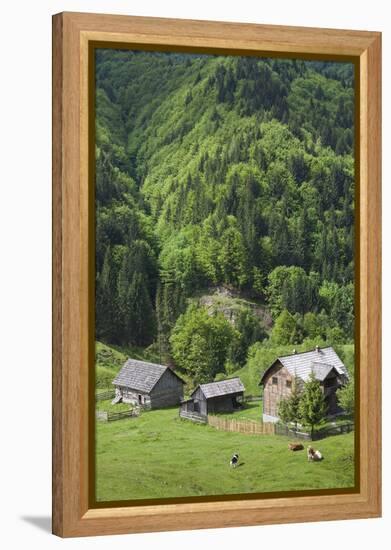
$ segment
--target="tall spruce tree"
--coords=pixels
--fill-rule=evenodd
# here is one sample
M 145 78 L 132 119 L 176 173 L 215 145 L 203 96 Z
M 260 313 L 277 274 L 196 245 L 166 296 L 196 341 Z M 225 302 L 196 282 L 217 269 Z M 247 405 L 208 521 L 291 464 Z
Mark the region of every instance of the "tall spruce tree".
M 353 414 L 355 407 L 355 393 L 354 374 L 353 370 L 350 375 L 350 380 L 346 385 L 341 388 L 337 390 L 336 394 L 338 403 L 345 412 L 349 414 Z
M 153 308 L 148 286 L 148 276 L 146 272 L 139 271 L 143 268 L 139 254 L 134 252 L 131 248 L 127 255 L 124 256 L 118 278 L 118 314 L 120 318 L 120 323 L 118 329 L 122 344 L 141 345 L 148 345 L 153 341 L 156 328 L 155 313 Z
M 125 320 L 128 333 L 126 337 L 129 343 L 144 346 L 152 343 L 155 335 L 155 318 L 152 305 L 145 281 L 141 273 L 135 272 L 127 291 L 125 307 L 127 316 Z
M 97 338 L 106 342 L 119 343 L 117 330 L 118 322 L 118 308 L 116 282 L 117 271 L 113 256 L 111 247 L 108 246 L 105 253 L 104 260 L 101 272 L 98 274 L 96 284 L 96 310 L 98 314 L 96 317 L 96 330 Z
M 278 415 L 283 422 L 288 423 L 293 423 L 295 426 L 295 430 L 297 430 L 297 425 L 301 419 L 300 408 L 301 397 L 298 384 L 298 380 L 296 376 L 292 382 L 292 390 L 290 395 L 286 398 L 281 400 L 279 404 L 278 411 Z
M 311 437 L 313 437 L 314 429 L 325 417 L 327 408 L 320 383 L 316 379 L 312 372 L 310 377 L 304 384 L 303 392 L 301 396 L 299 408 L 300 416 L 304 424 L 310 426 L 311 430 Z

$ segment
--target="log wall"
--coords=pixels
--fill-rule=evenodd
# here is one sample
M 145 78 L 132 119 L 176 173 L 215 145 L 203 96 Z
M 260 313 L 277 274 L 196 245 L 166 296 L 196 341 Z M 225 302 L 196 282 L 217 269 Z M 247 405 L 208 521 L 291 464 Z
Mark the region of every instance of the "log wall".
M 278 362 L 270 371 L 264 387 L 263 406 L 263 414 L 273 417 L 278 417 L 278 406 L 281 399 L 284 399 L 290 396 L 292 390 L 293 378 L 285 367 L 284 367 Z M 277 378 L 277 384 L 273 384 L 273 378 Z M 291 387 L 287 387 L 287 382 L 290 382 Z

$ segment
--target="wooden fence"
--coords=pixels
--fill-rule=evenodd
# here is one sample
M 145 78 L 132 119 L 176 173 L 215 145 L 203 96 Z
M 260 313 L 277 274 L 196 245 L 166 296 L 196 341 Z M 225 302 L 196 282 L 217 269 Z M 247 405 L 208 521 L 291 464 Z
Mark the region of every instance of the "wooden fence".
M 184 411 L 180 410 L 179 415 L 182 418 L 193 421 L 194 422 L 203 423 L 207 423 L 208 421 L 208 417 L 194 412 Z
M 114 390 L 109 390 L 97 393 L 95 397 L 96 401 L 106 400 L 111 399 L 115 397 L 115 390 L 113 389 Z
M 354 423 L 348 423 L 321 429 L 314 432 L 311 438 L 310 432 L 300 431 L 296 431 L 287 426 L 271 422 L 265 423 L 248 420 L 238 420 L 231 418 L 226 418 L 208 414 L 207 421 L 209 425 L 217 429 L 225 431 L 251 434 L 268 435 L 279 435 L 288 436 L 293 438 L 311 441 L 319 440 L 328 436 L 348 433 L 354 430 Z
M 275 431 L 275 423 L 264 423 L 248 420 L 239 420 L 228 418 L 224 418 L 212 415 L 208 415 L 208 424 L 216 429 L 225 431 L 251 434 L 268 435 L 274 435 Z
M 99 420 L 104 421 L 108 421 L 108 413 L 107 411 L 103 411 L 97 410 L 96 413 L 96 419 Z
M 100 411 L 96 411 L 96 419 L 99 420 L 108 422 L 113 421 L 119 420 L 124 418 L 135 417 L 133 418 L 138 417 L 140 413 L 137 409 L 132 409 L 134 410 L 129 410 L 117 412 Z
M 324 428 L 315 431 L 312 435 L 308 432 L 301 431 L 297 431 L 287 426 L 279 424 L 275 424 L 275 434 L 278 435 L 289 436 L 293 437 L 297 439 L 308 440 L 312 440 L 314 441 L 322 439 L 328 436 L 341 434 L 348 433 L 354 430 L 354 423 L 348 423 Z
M 350 422 L 350 423 L 343 424 L 329 427 L 321 429 L 315 432 L 312 439 L 315 440 L 321 439 L 328 436 L 334 435 L 338 435 L 346 433 L 349 433 L 354 430 L 354 423 Z
M 309 440 L 311 440 L 311 436 L 308 432 L 297 431 L 285 425 L 279 424 L 275 424 L 275 435 L 289 436 L 296 439 Z

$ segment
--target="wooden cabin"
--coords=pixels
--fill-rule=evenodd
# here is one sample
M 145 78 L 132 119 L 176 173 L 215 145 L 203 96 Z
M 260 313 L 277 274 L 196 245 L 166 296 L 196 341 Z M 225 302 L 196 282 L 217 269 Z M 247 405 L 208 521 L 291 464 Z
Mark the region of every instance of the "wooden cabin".
M 289 397 L 292 391 L 293 384 L 297 382 L 299 391 L 312 373 L 321 385 L 327 405 L 327 415 L 333 415 L 342 411 L 337 402 L 336 391 L 348 381 L 348 373 L 346 367 L 332 347 L 320 348 L 316 346 L 315 350 L 299 353 L 295 352 L 289 356 L 278 357 L 264 373 L 260 382 L 264 386 L 263 405 L 263 422 L 278 422 L 278 407 L 281 400 Z
M 132 359 L 128 359 L 112 383 L 115 387 L 116 393 L 113 403 L 123 402 L 141 406 L 145 408 L 163 408 L 178 405 L 183 398 L 183 387 L 185 383 L 174 371 L 167 366 Z
M 216 382 L 201 384 L 195 389 L 188 400 L 182 402 L 180 412 L 181 416 L 186 416 L 186 412 L 189 416 L 192 414 L 206 417 L 209 414 L 224 412 L 232 412 L 240 408 L 245 389 L 239 377 Z

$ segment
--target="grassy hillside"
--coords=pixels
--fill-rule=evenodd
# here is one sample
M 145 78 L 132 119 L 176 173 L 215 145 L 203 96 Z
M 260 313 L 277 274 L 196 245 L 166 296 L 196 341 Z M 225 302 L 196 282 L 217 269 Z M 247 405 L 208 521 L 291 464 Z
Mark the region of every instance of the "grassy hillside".
M 97 341 L 95 345 L 96 363 L 96 389 L 102 390 L 103 389 L 112 388 L 112 381 L 126 360 L 130 357 L 134 359 L 150 361 L 159 363 L 158 357 L 153 351 L 139 347 L 121 347 L 107 344 Z
M 96 488 L 98 501 L 187 496 L 228 494 L 272 491 L 348 487 L 353 485 L 353 434 L 331 437 L 316 443 L 326 458 L 320 463 L 308 463 L 305 452 L 291 453 L 287 448 L 288 438 L 276 436 L 259 436 L 222 432 L 205 425 L 198 425 L 179 419 L 177 409 L 167 409 L 143 413 L 140 418 L 108 423 L 97 423 L 97 469 Z M 236 451 L 240 456 L 240 466 L 234 470 L 229 467 L 229 460 Z

